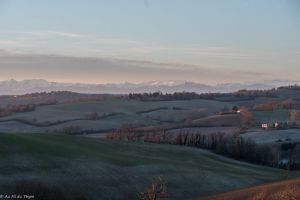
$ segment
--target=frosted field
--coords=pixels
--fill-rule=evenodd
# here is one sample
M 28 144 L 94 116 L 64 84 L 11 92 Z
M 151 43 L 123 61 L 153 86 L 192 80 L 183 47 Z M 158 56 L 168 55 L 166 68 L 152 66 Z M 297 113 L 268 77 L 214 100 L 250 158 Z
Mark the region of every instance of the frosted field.
M 232 104 L 209 100 L 196 100 L 174 101 L 165 101 L 149 102 L 121 99 L 123 100 L 116 100 L 92 102 L 75 103 L 44 106 L 37 107 L 36 111 L 20 113 L 16 113 L 6 117 L 0 118 L 0 132 L 25 132 L 28 130 L 33 130 L 33 132 L 43 132 L 47 130 L 60 129 L 67 126 L 79 126 L 83 129 L 88 130 L 98 130 L 100 131 L 117 128 L 125 124 L 136 126 L 144 126 L 168 124 L 183 122 L 188 119 L 196 119 L 217 113 L 224 107 L 231 107 Z M 85 115 L 92 112 L 97 112 L 100 117 L 100 120 L 91 120 L 85 119 Z M 54 125 L 39 127 L 33 123 L 45 124 L 50 123 L 55 123 Z M 13 120 L 24 120 L 29 123 L 18 122 Z
M 261 144 L 271 143 L 275 143 L 279 140 L 285 141 L 300 142 L 300 130 L 298 129 L 291 129 L 287 130 L 265 130 L 249 132 L 241 135 L 245 138 L 250 138 L 256 142 L 256 143 Z

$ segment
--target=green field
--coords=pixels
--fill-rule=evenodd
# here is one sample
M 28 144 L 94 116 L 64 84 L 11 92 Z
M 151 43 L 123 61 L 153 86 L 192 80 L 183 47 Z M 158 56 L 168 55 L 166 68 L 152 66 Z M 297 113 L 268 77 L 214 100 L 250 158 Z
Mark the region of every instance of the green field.
M 117 142 L 86 138 L 78 136 L 55 135 L 45 134 L 1 134 L 0 135 L 0 193 L 14 192 L 17 184 L 25 180 L 52 188 L 57 188 L 70 198 L 82 196 L 88 199 L 136 199 L 136 194 L 150 184 L 152 178 L 162 176 L 168 183 L 168 189 L 172 199 L 185 199 L 204 196 L 283 179 L 300 175 L 296 173 L 288 174 L 282 170 L 248 164 L 222 157 L 206 151 L 194 148 L 166 145 L 139 143 Z

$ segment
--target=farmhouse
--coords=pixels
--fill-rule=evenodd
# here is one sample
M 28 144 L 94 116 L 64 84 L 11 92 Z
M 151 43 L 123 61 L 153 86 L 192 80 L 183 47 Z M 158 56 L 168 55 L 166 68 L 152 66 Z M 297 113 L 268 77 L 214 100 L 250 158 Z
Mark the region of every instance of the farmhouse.
M 268 127 L 269 127 L 267 123 L 262 123 L 261 126 L 262 129 L 268 129 Z
M 274 129 L 286 129 L 290 128 L 289 123 L 287 122 L 276 122 L 278 121 L 275 122 L 270 124 L 266 123 L 262 123 L 261 126 L 261 128 L 265 130 L 266 129 L 271 129 L 269 128 Z
M 242 112 L 239 110 L 230 110 L 228 111 L 223 111 L 218 113 L 221 115 L 225 115 L 238 114 Z

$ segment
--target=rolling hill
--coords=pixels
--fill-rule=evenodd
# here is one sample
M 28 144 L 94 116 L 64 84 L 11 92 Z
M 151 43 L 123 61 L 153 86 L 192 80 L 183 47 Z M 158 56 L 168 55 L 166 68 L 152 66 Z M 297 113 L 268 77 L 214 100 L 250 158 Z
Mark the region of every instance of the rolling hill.
M 5 132 L 32 132 L 44 132 L 47 130 L 59 129 L 63 127 L 76 125 L 85 130 L 103 130 L 114 129 L 126 124 L 137 126 L 141 126 L 158 125 L 166 123 L 176 123 L 185 120 L 205 115 L 216 113 L 225 106 L 229 107 L 233 106 L 230 103 L 211 100 L 193 100 L 171 101 L 160 101 L 148 102 L 123 99 L 115 99 L 113 100 L 106 100 L 91 102 L 69 103 L 65 103 L 53 105 L 39 106 L 33 111 L 29 112 L 15 113 L 6 117 L 2 117 L 0 121 L 0 131 Z M 84 117 L 86 113 L 96 112 L 102 117 L 98 120 L 86 120 Z M 58 123 L 52 126 L 46 127 L 33 126 L 31 122 L 38 123 Z M 30 123 L 22 123 L 22 119 Z M 175 108 L 180 108 L 180 110 L 174 109 Z
M 54 192 L 65 199 L 135 199 L 137 193 L 146 188 L 154 177 L 161 176 L 166 180 L 171 199 L 186 199 L 205 196 L 261 184 L 296 176 L 300 174 L 295 172 L 288 174 L 282 170 L 244 163 L 216 155 L 207 151 L 191 148 L 166 145 L 112 141 L 62 135 L 36 134 L 11 134 L 0 133 L 0 193 L 20 192 L 36 191 L 36 198 L 40 195 L 39 191 Z

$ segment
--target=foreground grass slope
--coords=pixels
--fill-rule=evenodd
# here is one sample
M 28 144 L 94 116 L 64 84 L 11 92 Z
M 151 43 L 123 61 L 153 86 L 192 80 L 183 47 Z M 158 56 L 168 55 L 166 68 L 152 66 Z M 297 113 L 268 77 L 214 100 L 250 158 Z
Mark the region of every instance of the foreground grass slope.
M 240 162 L 218 156 L 209 152 L 192 148 L 165 145 L 138 143 L 117 142 L 62 135 L 24 134 L 8 134 L 0 133 L 0 193 L 14 192 L 17 186 L 22 180 L 45 185 L 50 188 L 55 187 L 64 193 L 70 199 L 81 196 L 87 199 L 136 199 L 136 194 L 144 189 L 154 177 L 161 176 L 168 182 L 168 188 L 172 199 L 185 199 L 210 195 L 218 193 L 283 179 L 299 175 L 295 173 L 289 175 L 284 171 Z
M 266 184 L 254 187 L 239 190 L 208 197 L 197 199 L 200 200 L 242 200 L 240 199 L 247 200 L 258 200 L 262 199 L 267 200 L 276 200 L 278 199 L 283 200 L 298 199 L 300 194 L 300 178 L 296 179 L 288 180 L 285 181 L 281 181 L 269 184 Z

